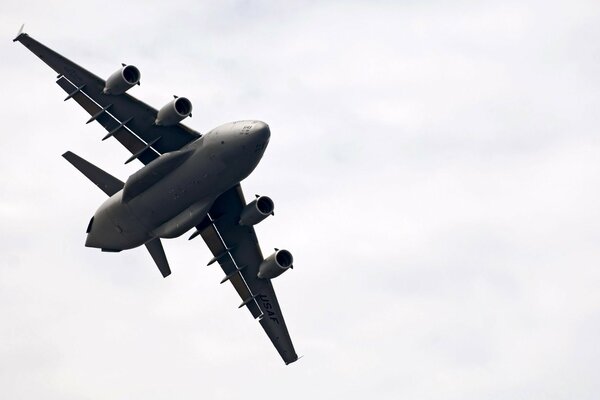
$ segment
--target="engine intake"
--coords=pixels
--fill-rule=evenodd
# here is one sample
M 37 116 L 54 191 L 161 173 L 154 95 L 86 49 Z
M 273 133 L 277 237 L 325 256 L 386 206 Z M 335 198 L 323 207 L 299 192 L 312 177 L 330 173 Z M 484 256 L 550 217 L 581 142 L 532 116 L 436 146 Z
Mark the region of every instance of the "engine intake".
M 258 196 L 256 199 L 244 207 L 240 214 L 239 225 L 251 226 L 255 225 L 267 218 L 268 216 L 273 214 L 274 210 L 274 203 L 270 197 L 266 196 Z
M 104 94 L 115 95 L 119 95 L 124 93 L 132 87 L 140 82 L 141 75 L 139 69 L 132 65 L 123 65 L 123 67 L 112 74 L 106 81 L 103 91 Z
M 191 101 L 184 97 L 177 97 L 168 103 L 159 110 L 155 123 L 156 125 L 163 126 L 170 126 L 175 125 L 181 121 L 185 118 L 191 115 L 192 109 L 192 105 Z
M 280 275 L 284 272 L 290 268 L 293 268 L 293 256 L 289 251 L 285 250 L 280 250 L 276 249 L 276 251 L 268 257 L 260 264 L 259 269 L 257 276 L 262 279 L 272 279 Z

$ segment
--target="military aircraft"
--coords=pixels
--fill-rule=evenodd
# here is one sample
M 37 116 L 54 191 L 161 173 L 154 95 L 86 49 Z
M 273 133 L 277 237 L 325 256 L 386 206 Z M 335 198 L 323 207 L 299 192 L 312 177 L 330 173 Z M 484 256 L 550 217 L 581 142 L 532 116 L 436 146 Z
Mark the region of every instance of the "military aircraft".
M 65 152 L 62 156 L 109 196 L 89 221 L 85 245 L 109 252 L 116 252 L 145 245 L 164 278 L 172 273 L 160 239 L 178 237 L 193 229 L 190 239 L 201 236 L 214 256 L 208 264 L 219 263 L 225 274 L 221 284 L 229 280 L 243 301 L 238 308 L 246 307 L 259 322 L 287 365 L 298 359 L 286 326 L 271 280 L 293 267 L 293 256 L 288 250 L 278 249 L 268 257 L 263 257 L 253 226 L 273 214 L 274 203 L 268 196 L 258 196 L 247 205 L 239 183 L 256 168 L 270 140 L 270 128 L 265 122 L 250 120 L 226 123 L 202 135 L 179 122 L 192 114 L 192 103 L 186 97 L 176 97 L 158 111 L 125 92 L 140 83 L 141 72 L 134 65 L 124 65 L 104 80 L 42 44 L 23 32 L 23 26 L 14 40 L 22 44 L 58 73 L 57 83 L 67 94 L 65 100 L 73 99 L 91 115 L 87 123 L 95 121 L 108 131 L 103 140 L 114 137 L 133 154 L 125 163 L 138 160 L 145 165 L 123 182 L 71 152 Z

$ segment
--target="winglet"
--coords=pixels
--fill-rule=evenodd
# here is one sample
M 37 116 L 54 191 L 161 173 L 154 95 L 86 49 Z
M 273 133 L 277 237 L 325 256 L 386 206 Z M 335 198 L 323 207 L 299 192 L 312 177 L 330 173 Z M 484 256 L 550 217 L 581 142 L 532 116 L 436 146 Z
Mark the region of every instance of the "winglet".
M 304 357 L 303 355 L 298 357 L 294 360 L 284 362 L 286 363 L 284 364 L 288 365 L 297 361 Z
M 22 35 L 26 35 L 26 33 L 23 33 L 23 31 L 25 24 L 22 24 L 16 36 L 13 40 L 13 42 L 17 41 Z

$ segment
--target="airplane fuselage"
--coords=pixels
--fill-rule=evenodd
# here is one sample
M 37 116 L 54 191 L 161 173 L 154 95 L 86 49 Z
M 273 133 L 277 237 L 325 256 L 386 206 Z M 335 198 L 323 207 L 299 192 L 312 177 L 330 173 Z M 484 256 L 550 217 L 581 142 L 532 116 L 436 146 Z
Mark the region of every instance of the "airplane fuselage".
M 99 248 L 110 251 L 118 251 L 137 247 L 157 237 L 164 238 L 178 237 L 200 223 L 205 217 L 216 198 L 248 176 L 258 164 L 269 141 L 270 133 L 268 125 L 259 121 L 239 121 L 219 126 L 176 152 L 164 154 L 144 167 L 129 178 L 124 188 L 109 198 L 98 208 L 88 227 L 86 246 Z

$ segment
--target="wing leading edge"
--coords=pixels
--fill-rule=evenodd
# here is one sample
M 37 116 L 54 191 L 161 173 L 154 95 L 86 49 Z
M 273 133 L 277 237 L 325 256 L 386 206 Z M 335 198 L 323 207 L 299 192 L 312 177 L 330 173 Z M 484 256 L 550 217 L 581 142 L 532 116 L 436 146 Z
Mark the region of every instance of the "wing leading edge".
M 73 99 L 85 109 L 91 116 L 88 122 L 97 121 L 109 132 L 104 138 L 114 137 L 133 154 L 126 162 L 138 159 L 143 163 L 147 164 L 155 159 L 161 154 L 177 150 L 199 137 L 199 133 L 179 123 L 172 126 L 159 126 L 154 123 L 157 115 L 157 110 L 126 93 L 116 95 L 104 94 L 105 81 L 97 76 L 34 39 L 27 34 L 20 31 L 18 35 L 14 40 L 21 43 L 59 74 L 57 84 L 68 94 L 65 100 Z
M 263 258 L 254 229 L 250 227 L 239 225 L 238 222 L 240 213 L 246 202 L 240 185 L 238 184 L 223 194 L 216 200 L 209 213 L 209 219 L 196 228 L 215 257 L 210 261 L 219 263 L 226 275 L 222 282 L 230 281 L 243 301 L 240 307 L 247 306 L 254 318 L 258 318 L 261 325 L 286 364 L 292 363 L 298 359 L 277 299 L 274 289 L 270 280 L 261 279 L 257 277 L 258 270 Z

